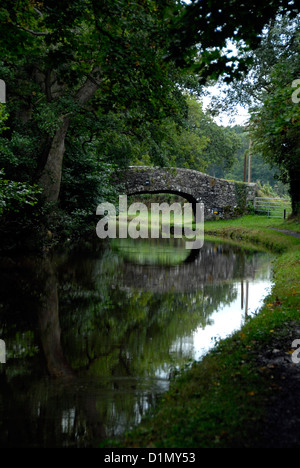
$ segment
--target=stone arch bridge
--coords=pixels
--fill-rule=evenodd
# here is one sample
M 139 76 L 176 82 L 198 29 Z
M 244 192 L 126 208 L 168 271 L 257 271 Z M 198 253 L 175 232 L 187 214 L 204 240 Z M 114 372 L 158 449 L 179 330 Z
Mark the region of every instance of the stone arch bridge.
M 229 217 L 246 212 L 250 203 L 254 201 L 256 190 L 256 184 L 230 181 L 216 178 L 195 170 L 179 168 L 165 168 L 141 166 L 131 166 L 124 170 L 120 170 L 116 172 L 115 182 L 119 185 L 119 191 L 127 195 L 168 193 L 178 195 L 184 198 L 195 207 L 196 203 L 203 202 L 204 208 L 205 220 L 218 214 Z

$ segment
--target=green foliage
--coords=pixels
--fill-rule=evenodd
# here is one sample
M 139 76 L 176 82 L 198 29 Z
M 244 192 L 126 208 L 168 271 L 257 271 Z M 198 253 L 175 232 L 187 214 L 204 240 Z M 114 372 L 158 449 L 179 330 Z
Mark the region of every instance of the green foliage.
M 8 178 L 33 185 L 39 182 L 47 201 L 59 203 L 63 209 L 79 213 L 94 211 L 96 202 L 103 196 L 114 197 L 107 175 L 108 165 L 123 166 L 133 162 L 160 165 L 178 165 L 221 174 L 232 165 L 239 143 L 233 131 L 218 128 L 187 96 L 187 92 L 199 96 L 202 81 L 226 72 L 232 78 L 236 73 L 235 67 L 231 67 L 222 51 L 227 38 L 245 39 L 253 46 L 263 25 L 277 10 L 283 1 L 272 1 L 267 10 L 260 5 L 250 6 L 248 1 L 235 11 L 231 1 L 204 4 L 199 1 L 188 4 L 171 0 L 140 0 L 133 2 L 118 0 L 100 2 L 83 0 L 58 2 L 51 0 L 40 2 L 25 0 L 18 2 L 6 0 L 0 6 L 1 35 L 0 40 L 1 57 L 0 74 L 7 84 L 7 117 L 1 108 L 0 164 Z M 260 18 L 249 28 L 249 13 L 254 14 Z M 247 62 L 241 58 L 242 67 Z
M 185 118 L 183 118 L 180 126 L 170 119 L 166 119 L 160 126 L 160 147 L 164 155 L 163 161 L 167 161 L 167 165 L 172 164 L 178 167 L 193 169 L 208 173 L 213 176 L 222 177 L 226 168 L 230 168 L 234 162 L 236 153 L 240 145 L 240 137 L 230 129 L 219 126 L 215 123 L 209 113 L 204 111 L 202 107 L 202 103 L 194 97 L 186 95 L 187 112 Z
M 289 183 L 292 202 L 292 206 L 294 214 L 298 213 L 300 209 L 299 189 L 300 173 L 300 142 L 299 138 L 300 116 L 300 105 L 292 103 L 292 94 L 293 90 L 289 76 L 285 74 L 282 80 L 282 65 L 274 69 L 272 80 L 273 89 L 265 98 L 263 102 L 263 106 L 259 108 L 252 114 L 251 123 L 252 134 L 258 149 L 270 163 L 275 164 L 280 170 L 280 179 L 285 183 Z M 300 62 L 296 60 L 297 65 Z
M 19 182 L 3 179 L 4 174 L 3 170 L 0 170 L 0 214 L 13 211 L 17 213 L 21 210 L 24 205 L 28 205 L 33 206 L 38 203 L 38 196 L 41 192 L 41 189 L 37 186 L 32 186 L 26 183 Z
M 3 131 L 7 130 L 7 127 L 4 126 L 5 121 L 8 119 L 8 113 L 6 112 L 5 105 L 4 105 L 0 103 L 0 135 Z
M 252 57 L 248 55 L 249 50 L 257 49 L 261 40 L 260 34 L 269 20 L 274 18 L 278 13 L 288 13 L 291 20 L 299 13 L 293 3 L 283 0 L 273 0 L 266 2 L 247 0 L 241 3 L 237 0 L 226 1 L 218 0 L 211 2 L 205 2 L 198 0 L 191 3 L 181 10 L 181 15 L 175 19 L 172 33 L 173 39 L 171 46 L 172 54 L 179 65 L 189 63 L 199 73 L 201 82 L 205 83 L 208 78 L 216 79 L 222 75 L 226 82 L 230 82 L 235 78 L 239 80 L 252 61 Z M 231 54 L 225 54 L 224 50 L 228 45 L 228 38 L 232 41 L 238 52 Z
M 0 163 L 9 177 L 28 182 L 38 181 L 46 166 L 55 136 L 66 118 L 70 120 L 65 146 L 67 150 L 64 166 L 66 173 L 62 175 L 61 204 L 66 207 L 74 204 L 89 205 L 94 210 L 101 191 L 108 196 L 111 186 L 106 177 L 107 165 L 125 165 L 134 159 L 150 158 L 155 164 L 164 164 L 167 158 L 166 153 L 160 144 L 162 132 L 158 125 L 163 118 L 180 120 L 184 102 L 176 82 L 184 83 L 171 64 L 163 63 L 163 52 L 168 43 L 166 15 L 177 9 L 173 2 L 144 1 L 131 4 L 124 0 L 98 3 L 85 1 L 56 3 L 51 0 L 41 3 L 24 1 L 20 4 L 7 0 L 1 7 L 3 33 L 0 39 L 1 52 L 0 73 L 7 83 L 8 94 L 9 126 L 2 133 L 0 144 Z M 88 106 L 82 104 L 87 99 L 81 91 L 95 82 L 97 89 L 91 94 Z M 57 169 L 59 174 L 61 164 L 58 160 Z
M 253 61 L 248 72 L 245 72 L 241 80 L 235 80 L 228 89 L 227 97 L 222 102 L 218 98 L 215 107 L 233 109 L 237 102 L 250 107 L 251 119 L 247 130 L 253 141 L 254 161 L 261 157 L 271 167 L 270 174 L 274 175 L 283 184 L 289 184 L 294 216 L 299 210 L 299 183 L 300 177 L 299 158 L 299 104 L 294 102 L 292 97 L 295 90 L 291 83 L 300 77 L 299 58 L 299 15 L 297 11 L 294 17 L 284 14 L 269 22 L 262 35 L 261 45 L 254 51 L 248 52 L 244 55 Z M 263 169 L 264 179 L 257 173 L 252 175 L 259 180 L 266 181 L 265 171 L 267 166 L 258 165 Z
M 236 133 L 240 139 L 240 145 L 236 152 L 236 157 L 231 167 L 224 170 L 224 178 L 231 180 L 244 181 L 244 171 L 245 155 L 247 156 L 245 177 L 248 182 L 248 164 L 249 142 L 250 142 L 249 133 L 242 126 L 237 125 L 232 127 L 232 131 Z M 271 170 L 269 165 L 265 162 L 260 154 L 252 151 L 251 158 L 251 181 L 256 183 L 259 181 L 263 183 L 268 183 L 274 186 L 278 182 L 274 179 L 275 169 Z
M 234 184 L 234 188 L 236 196 L 237 201 L 237 205 L 241 213 L 245 213 L 247 210 L 247 188 L 245 184 L 236 182 Z
M 207 164 L 207 172 L 211 175 L 215 177 L 223 178 L 226 171 L 230 169 L 235 161 L 237 152 L 241 145 L 241 140 L 239 135 L 229 128 L 227 128 L 217 125 L 207 112 L 202 119 L 198 131 L 199 135 L 203 135 L 207 138 L 209 143 L 207 145 L 204 152 L 203 157 Z
M 273 187 L 269 184 L 261 184 L 259 180 L 257 184 L 258 192 L 258 196 L 267 197 L 271 197 L 275 198 L 278 197 L 278 193 L 275 192 Z

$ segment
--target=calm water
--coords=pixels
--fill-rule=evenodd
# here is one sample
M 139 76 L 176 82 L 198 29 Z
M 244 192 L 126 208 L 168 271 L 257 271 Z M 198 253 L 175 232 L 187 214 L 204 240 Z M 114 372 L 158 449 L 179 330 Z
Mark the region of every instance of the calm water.
M 218 340 L 239 329 L 246 319 L 259 308 L 270 287 L 271 259 L 267 254 L 253 253 L 223 244 L 206 242 L 200 251 L 186 251 L 184 242 L 179 239 L 147 241 L 125 240 L 100 243 L 94 248 L 38 260 L 33 258 L 1 258 L 0 337 L 6 343 L 6 363 L 0 363 L 0 447 L 95 447 L 104 439 L 118 436 L 137 423 L 149 408 L 153 407 L 161 394 L 167 390 L 174 371 L 194 360 L 199 360 Z

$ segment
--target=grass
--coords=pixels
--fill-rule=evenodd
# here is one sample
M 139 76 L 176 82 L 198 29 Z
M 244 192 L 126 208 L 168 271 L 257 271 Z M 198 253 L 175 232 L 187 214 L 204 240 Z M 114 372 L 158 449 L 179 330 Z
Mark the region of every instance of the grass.
M 103 446 L 108 447 L 188 448 L 244 448 L 257 437 L 264 423 L 265 404 L 276 389 L 271 377 L 272 368 L 259 366 L 257 357 L 275 342 L 286 346 L 285 353 L 289 354 L 293 340 L 300 337 L 290 335 L 293 329 L 290 325 L 296 321 L 300 323 L 300 240 L 271 229 L 272 227 L 299 231 L 299 224 L 295 221 L 282 221 L 259 216 L 246 216 L 235 220 L 209 222 L 205 224 L 205 233 L 210 236 L 229 239 L 233 242 L 245 242 L 275 253 L 273 272 L 274 276 L 274 285 L 270 295 L 257 315 L 248 320 L 243 328 L 228 338 L 219 342 L 200 362 L 194 364 L 173 381 L 169 391 L 165 393 L 153 414 L 149 415 L 143 422 L 120 440 L 109 441 Z
M 260 246 L 275 253 L 282 253 L 285 251 L 293 248 L 299 246 L 299 239 L 293 238 L 273 229 L 283 229 L 293 231 L 300 232 L 300 223 L 293 221 L 284 221 L 281 219 L 276 219 L 258 215 L 254 216 L 249 215 L 244 217 L 232 220 L 223 220 L 207 222 L 205 224 L 205 234 L 219 237 L 232 239 L 236 241 L 250 242 L 253 246 Z

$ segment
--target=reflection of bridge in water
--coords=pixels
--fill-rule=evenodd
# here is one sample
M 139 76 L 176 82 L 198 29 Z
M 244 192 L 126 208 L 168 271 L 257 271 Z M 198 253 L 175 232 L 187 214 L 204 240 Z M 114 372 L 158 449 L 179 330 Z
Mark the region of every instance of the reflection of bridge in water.
M 197 251 L 191 251 L 191 253 L 183 263 L 176 265 L 169 266 L 163 265 L 156 265 L 138 264 L 129 260 L 125 260 L 118 279 L 120 288 L 130 288 L 163 293 L 168 291 L 185 292 L 191 292 L 203 288 L 203 286 L 234 280 L 239 281 L 243 280 L 248 281 L 255 279 L 257 269 L 260 256 L 253 254 L 248 255 L 242 251 L 221 245 L 211 244 L 205 244 L 203 248 Z

